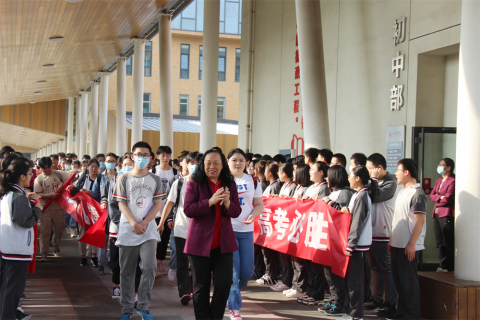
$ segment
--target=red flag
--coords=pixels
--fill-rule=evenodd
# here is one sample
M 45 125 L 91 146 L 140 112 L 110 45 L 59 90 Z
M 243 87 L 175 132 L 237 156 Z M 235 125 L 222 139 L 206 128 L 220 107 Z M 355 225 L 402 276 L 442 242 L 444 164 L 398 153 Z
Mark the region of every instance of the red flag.
M 107 219 L 107 214 L 103 212 L 99 219 L 95 222 L 93 226 L 88 229 L 82 238 L 79 239 L 79 241 L 92 245 L 98 248 L 105 248 L 105 237 L 106 235 L 105 230 L 105 226 Z
M 72 184 L 73 184 L 73 180 L 77 174 L 78 173 L 73 173 L 62 185 L 62 186 L 58 191 L 57 189 L 56 193 L 63 193 L 63 192 L 66 188 L 68 186 Z M 42 212 L 44 212 L 47 207 L 56 199 L 50 198 L 49 198 L 43 207 Z
M 345 277 L 348 263 L 348 258 L 345 253 L 351 221 L 351 217 L 329 206 L 322 200 L 309 200 L 296 202 L 294 199 L 264 198 L 265 210 L 255 221 L 254 230 L 254 238 L 256 244 L 284 253 L 332 267 L 332 271 L 336 274 Z
M 34 242 L 34 253 L 32 259 L 29 263 L 28 270 L 28 272 L 33 273 L 35 272 L 36 262 L 37 243 L 39 242 L 35 241 Z M 34 235 L 34 239 L 38 239 L 38 225 L 37 223 L 34 227 L 33 225 Z

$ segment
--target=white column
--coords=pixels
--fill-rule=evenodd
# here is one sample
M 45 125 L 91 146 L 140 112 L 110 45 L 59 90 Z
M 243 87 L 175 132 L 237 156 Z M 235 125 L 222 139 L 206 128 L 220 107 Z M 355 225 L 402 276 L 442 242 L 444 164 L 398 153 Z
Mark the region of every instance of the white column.
M 116 130 L 116 155 L 123 156 L 126 151 L 126 86 L 126 57 L 118 57 L 117 60 L 117 107 Z
M 90 154 L 92 158 L 97 154 L 98 130 L 98 94 L 99 86 L 98 82 L 94 82 L 91 87 L 92 101 L 91 117 L 90 128 Z
M 173 150 L 174 146 L 173 119 L 173 100 L 172 65 L 172 46 L 171 23 L 172 15 L 168 14 L 160 14 L 158 18 L 159 20 L 159 64 L 160 86 L 160 145 L 169 146 Z
M 99 124 L 98 139 L 98 153 L 102 153 L 104 154 L 107 152 L 106 147 L 107 143 L 108 109 L 108 100 L 109 78 L 109 73 L 105 72 L 101 72 L 101 83 L 100 88 L 101 92 L 100 97 Z
M 86 147 L 87 129 L 87 125 L 88 97 L 88 93 L 87 91 L 83 91 L 82 93 L 80 117 L 79 124 L 80 134 L 80 138 L 78 152 L 78 158 L 82 158 L 86 153 Z
M 46 157 L 49 157 L 51 154 L 51 144 L 47 145 L 46 149 L 46 153 L 48 153 L 44 156 Z
M 81 114 L 82 98 L 79 94 L 76 98 L 76 116 L 75 141 L 75 145 L 74 150 L 77 155 L 77 157 L 81 159 L 81 156 L 79 155 L 80 135 L 80 118 Z
M 68 114 L 67 135 L 67 141 L 66 152 L 70 154 L 73 150 L 73 137 L 74 117 L 74 100 L 75 98 L 71 97 L 73 98 L 69 98 L 68 103 Z
M 303 113 L 304 134 L 305 148 L 315 147 L 316 148 L 330 148 L 330 142 L 327 99 L 325 74 L 324 55 L 320 4 L 320 0 L 296 0 L 296 18 L 298 34 L 299 61 L 300 71 L 301 94 Z
M 219 22 L 220 0 L 210 0 L 204 2 L 204 29 L 203 38 L 202 83 L 201 116 L 200 143 L 200 152 L 204 152 L 212 147 L 216 146 L 217 105 L 218 87 L 218 68 L 219 46 Z
M 58 152 L 58 141 L 54 142 L 53 141 L 52 148 L 52 154 L 57 154 Z
M 87 128 L 85 152 L 90 155 L 90 148 L 91 132 L 91 128 L 92 108 L 93 98 L 92 89 L 90 86 L 90 90 L 88 93 L 87 115 Z M 91 155 L 92 158 L 96 155 Z
M 144 75 L 145 43 L 149 41 L 142 39 L 134 39 L 133 73 L 133 93 L 132 116 L 132 122 L 131 147 L 137 142 L 142 140 L 143 107 Z
M 480 167 L 471 164 L 472 159 L 480 159 L 480 139 L 478 135 L 478 129 L 480 125 L 480 89 L 480 79 L 478 75 L 480 68 L 480 19 L 480 1 L 462 1 L 461 32 L 460 41 L 458 99 L 457 114 L 456 176 L 455 227 L 455 245 L 456 249 L 455 266 L 455 277 L 460 279 L 480 281 L 480 258 L 478 246 L 480 239 L 480 220 L 478 216 L 480 193 Z

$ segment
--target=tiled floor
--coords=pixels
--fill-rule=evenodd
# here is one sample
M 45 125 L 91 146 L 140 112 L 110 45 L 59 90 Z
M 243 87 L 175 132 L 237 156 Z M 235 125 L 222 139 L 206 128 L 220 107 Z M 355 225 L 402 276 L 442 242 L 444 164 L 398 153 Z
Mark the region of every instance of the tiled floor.
M 62 257 L 57 258 L 51 257 L 48 262 L 38 263 L 36 273 L 29 275 L 25 294 L 27 298 L 23 305 L 25 312 L 32 315 L 32 319 L 64 319 L 68 320 L 81 319 L 93 319 L 97 320 L 112 319 L 118 319 L 121 313 L 121 306 L 119 301 L 111 299 L 112 284 L 110 274 L 102 276 L 97 275 L 97 269 L 90 266 L 81 268 L 77 241 L 65 236 L 61 242 Z M 252 280 L 242 294 L 244 298 L 242 313 L 243 319 L 248 320 L 293 319 L 297 320 L 314 319 L 335 319 L 335 317 L 328 317 L 317 311 L 317 307 L 312 307 L 299 304 L 293 299 L 286 298 L 283 294 L 274 292 L 267 287 L 262 287 Z M 164 275 L 156 280 L 153 290 L 150 311 L 156 320 L 194 320 L 193 305 L 182 306 L 179 301 L 176 281 L 170 282 Z M 374 312 L 367 312 L 371 319 L 381 319 L 374 316 Z M 141 319 L 135 313 L 133 319 Z M 227 310 L 224 319 L 229 319 Z M 167 269 L 168 261 L 164 261 L 164 265 Z

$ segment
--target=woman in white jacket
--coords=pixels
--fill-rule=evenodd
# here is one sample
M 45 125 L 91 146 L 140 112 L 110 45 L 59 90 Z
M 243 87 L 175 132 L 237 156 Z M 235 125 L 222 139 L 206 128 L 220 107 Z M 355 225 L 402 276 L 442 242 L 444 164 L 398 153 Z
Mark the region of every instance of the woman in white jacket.
M 29 200 L 33 194 L 26 195 L 24 188 L 28 187 L 33 173 L 28 159 L 11 154 L 2 161 L 0 173 L 1 220 L 0 229 L 1 274 L 0 283 L 0 319 L 29 319 L 30 317 L 17 309 L 25 288 L 29 263 L 32 259 L 34 252 L 34 235 L 33 226 L 36 225 L 42 214 L 40 207 L 36 207 L 33 200 Z

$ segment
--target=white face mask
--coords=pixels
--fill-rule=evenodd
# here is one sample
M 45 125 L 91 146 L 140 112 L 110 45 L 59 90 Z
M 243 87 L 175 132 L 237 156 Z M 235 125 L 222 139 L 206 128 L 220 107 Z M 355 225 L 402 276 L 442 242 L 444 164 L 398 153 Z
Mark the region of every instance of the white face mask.
M 349 172 L 350 172 L 356 167 L 354 167 L 350 165 L 349 168 Z

